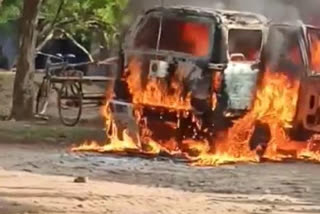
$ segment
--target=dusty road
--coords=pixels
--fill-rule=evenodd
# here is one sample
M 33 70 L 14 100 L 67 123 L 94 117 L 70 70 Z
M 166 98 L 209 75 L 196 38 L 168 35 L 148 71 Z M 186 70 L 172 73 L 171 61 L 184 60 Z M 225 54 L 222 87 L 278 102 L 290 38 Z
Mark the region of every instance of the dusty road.
M 1 213 L 68 213 L 72 214 L 81 213 L 96 214 L 105 213 L 130 213 L 134 214 L 165 213 L 246 213 L 248 204 L 237 204 L 233 198 L 229 198 L 223 195 L 205 194 L 193 193 L 161 188 L 150 188 L 141 186 L 99 181 L 92 181 L 88 184 L 74 184 L 70 177 L 45 176 L 35 175 L 27 173 L 0 171 L 1 180 L 6 180 L 5 184 L 0 187 L 1 191 L 0 195 L 1 197 L 0 208 Z M 249 209 L 263 210 L 255 205 Z M 265 210 L 269 210 L 268 205 L 265 205 Z
M 247 214 L 274 213 L 285 214 L 320 213 L 320 174 L 319 165 L 302 163 L 260 164 L 245 164 L 212 168 L 198 168 L 190 167 L 181 161 L 162 158 L 145 159 L 128 157 L 119 157 L 107 155 L 79 154 L 68 153 L 65 147 L 51 146 L 47 144 L 0 144 L 0 210 L 0 214 L 37 213 L 49 214 L 60 213 L 86 213 L 90 214 L 113 213 L 207 213 Z M 88 176 L 90 180 L 86 183 L 74 183 L 73 179 L 78 176 Z

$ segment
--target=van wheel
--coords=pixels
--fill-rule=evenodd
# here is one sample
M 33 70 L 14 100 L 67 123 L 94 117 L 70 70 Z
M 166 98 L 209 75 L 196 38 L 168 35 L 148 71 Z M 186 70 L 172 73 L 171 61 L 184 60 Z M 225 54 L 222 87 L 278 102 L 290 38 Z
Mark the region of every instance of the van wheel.
M 256 154 L 260 161 L 262 159 L 267 147 L 269 142 L 271 139 L 271 132 L 270 127 L 268 124 L 260 122 L 261 121 L 256 121 L 254 126 L 254 130 L 251 137 L 250 138 L 249 142 L 250 148 L 251 150 L 256 152 Z

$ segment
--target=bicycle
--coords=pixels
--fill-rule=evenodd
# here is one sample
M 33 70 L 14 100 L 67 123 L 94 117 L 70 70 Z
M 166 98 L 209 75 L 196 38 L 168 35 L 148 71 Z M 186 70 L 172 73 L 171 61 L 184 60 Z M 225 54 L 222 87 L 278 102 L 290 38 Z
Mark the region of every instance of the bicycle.
M 85 76 L 83 71 L 78 70 L 75 68 L 82 66 L 92 64 L 92 62 L 87 62 L 75 64 L 69 63 L 69 59 L 74 57 L 74 55 L 68 55 L 64 56 L 60 55 L 56 56 L 48 54 L 40 53 L 41 54 L 48 57 L 46 62 L 45 71 L 45 75 L 39 89 L 37 94 L 36 113 L 38 116 L 48 119 L 45 115 L 49 101 L 49 96 L 54 89 L 58 96 L 57 102 L 60 121 L 67 126 L 75 126 L 79 121 L 82 113 L 82 109 L 84 104 L 83 100 L 89 100 L 95 103 L 103 103 L 105 100 L 105 94 L 100 94 L 96 93 L 92 94 L 84 93 L 83 88 L 83 83 L 102 82 L 113 81 L 113 78 L 101 76 Z M 71 109 L 71 113 L 66 111 Z M 59 62 L 53 62 L 54 59 Z M 85 104 L 92 104 L 88 102 Z

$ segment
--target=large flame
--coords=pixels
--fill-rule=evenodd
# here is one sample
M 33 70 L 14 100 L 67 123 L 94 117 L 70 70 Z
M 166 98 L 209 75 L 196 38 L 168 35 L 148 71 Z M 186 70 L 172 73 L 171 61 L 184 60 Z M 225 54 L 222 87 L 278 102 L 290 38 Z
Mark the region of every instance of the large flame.
M 283 72 L 267 69 L 264 73 L 263 78 L 256 93 L 256 98 L 254 102 L 252 110 L 239 120 L 235 121 L 233 126 L 227 130 L 219 133 L 211 142 L 208 140 L 199 141 L 192 139 L 184 139 L 182 143 L 178 143 L 173 139 L 163 142 L 152 139 L 152 133 L 161 131 L 159 130 L 147 130 L 148 134 L 141 134 L 139 142 L 133 139 L 125 129 L 123 132 L 123 140 L 121 140 L 115 135 L 110 136 L 110 141 L 102 146 L 94 142 L 88 143 L 73 149 L 73 151 L 121 152 L 133 152 L 141 154 L 156 155 L 162 153 L 166 153 L 170 155 L 182 155 L 190 160 L 192 165 L 203 166 L 213 166 L 227 163 L 244 162 L 257 162 L 263 159 L 277 161 L 288 159 L 320 161 L 320 147 L 315 138 L 305 142 L 293 142 L 288 136 L 286 130 L 291 127 L 291 124 L 295 116 L 300 85 L 298 80 L 291 79 Z M 168 94 L 167 88 L 162 88 L 161 84 L 151 81 L 147 83 L 146 87 L 142 87 L 141 79 L 139 77 L 141 70 L 141 64 L 136 60 L 132 60 L 129 66 L 129 70 L 134 71 L 129 74 L 127 81 L 131 93 L 133 97 L 133 103 L 137 105 L 143 104 L 164 107 L 181 111 L 186 111 L 190 109 L 190 98 L 186 97 L 183 99 L 181 86 L 179 82 L 175 82 L 171 87 L 175 90 Z M 262 127 L 268 127 L 269 133 L 269 138 L 263 135 L 256 139 L 258 142 L 255 148 L 252 148 L 251 141 L 258 126 L 257 124 L 262 124 Z M 104 110 L 108 128 L 109 123 L 112 119 L 110 112 Z M 118 132 L 114 129 L 113 133 Z
M 216 143 L 216 148 L 214 153 L 205 153 L 198 157 L 197 160 L 196 165 L 213 165 L 228 162 L 258 161 L 261 157 L 257 156 L 257 151 L 250 149 L 250 140 L 254 131 L 256 122 L 258 121 L 265 124 L 269 125 L 271 133 L 271 140 L 268 144 L 264 157 L 275 160 L 280 158 L 277 150 L 279 145 L 288 143 L 284 128 L 289 125 L 295 114 L 299 85 L 298 81 L 290 81 L 284 74 L 277 72 L 277 73 L 267 70 L 264 76 L 263 81 L 257 93 L 255 102 L 252 110 L 246 115 L 234 123 L 234 126 L 227 131 L 222 139 L 218 139 Z
M 182 81 L 180 81 L 179 77 L 175 76 L 169 85 L 164 84 L 159 81 L 155 79 L 150 79 L 144 87 L 141 77 L 142 75 L 142 62 L 135 58 L 131 60 L 128 66 L 128 72 L 127 82 L 129 90 L 133 97 L 133 104 L 141 104 L 166 108 L 178 110 L 187 110 L 191 108 L 190 99 L 190 94 L 187 94 L 185 99 L 183 93 L 183 88 Z
M 234 126 L 226 133 L 225 138 L 217 142 L 215 153 L 206 152 L 201 154 L 193 165 L 213 165 L 231 162 L 253 162 L 261 160 L 262 157 L 269 160 L 280 161 L 286 159 L 295 159 L 320 161 L 320 153 L 319 146 L 312 140 L 305 142 L 295 142 L 290 140 L 285 130 L 286 128 L 290 128 L 291 123 L 295 115 L 298 96 L 299 84 L 298 80 L 290 80 L 284 73 L 278 72 L 273 72 L 268 69 L 265 74 L 261 87 L 259 88 L 254 106 L 251 112 L 241 119 L 235 122 Z M 259 146 L 255 151 L 250 149 L 249 141 L 255 127 L 257 121 L 265 124 L 270 127 L 271 137 L 263 154 L 259 157 Z

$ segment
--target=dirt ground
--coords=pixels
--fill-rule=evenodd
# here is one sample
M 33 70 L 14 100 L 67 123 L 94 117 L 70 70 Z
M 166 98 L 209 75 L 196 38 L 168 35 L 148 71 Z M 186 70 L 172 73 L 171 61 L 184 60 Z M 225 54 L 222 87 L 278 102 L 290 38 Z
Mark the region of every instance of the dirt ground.
M 8 144 L 0 143 L 0 168 L 0 214 L 41 213 L 86 213 L 91 214 L 112 213 L 217 213 L 238 214 L 279 213 L 283 214 L 320 213 L 320 177 L 319 165 L 302 163 L 287 163 L 275 164 L 271 163 L 259 164 L 244 164 L 211 168 L 200 168 L 190 167 L 181 161 L 164 158 L 154 158 L 150 159 L 127 157 L 120 157 L 108 155 L 78 154 L 69 153 L 66 146 L 61 145 L 12 143 Z M 73 183 L 74 179 L 79 176 L 88 177 L 87 183 Z
M 28 123 L 9 121 L 0 121 L 0 214 L 55 214 L 59 213 L 74 214 L 82 213 L 93 214 L 111 213 L 150 214 L 200 213 L 253 214 L 320 214 L 320 175 L 319 164 L 290 162 L 280 163 L 241 164 L 207 168 L 200 168 L 188 166 L 183 160 L 164 157 L 147 158 L 110 155 L 110 154 L 71 153 L 70 148 L 73 143 L 80 143 L 90 139 L 104 141 L 103 122 L 98 113 L 98 109 L 86 109 L 80 126 L 72 128 L 62 127 L 57 118 L 54 97 L 48 111 L 51 117 L 50 122 L 36 121 Z M 12 74 L 0 75 L 0 114 L 5 118 L 9 112 L 12 86 Z M 75 183 L 74 179 L 80 176 L 89 178 L 86 183 Z

